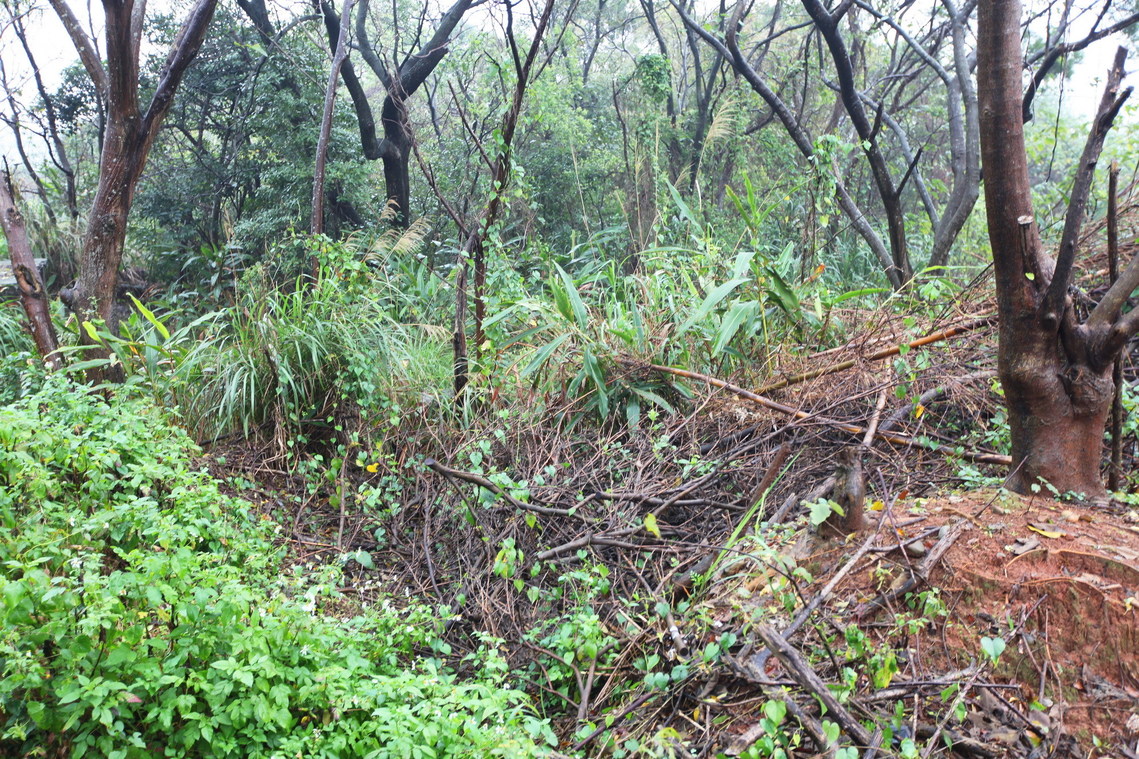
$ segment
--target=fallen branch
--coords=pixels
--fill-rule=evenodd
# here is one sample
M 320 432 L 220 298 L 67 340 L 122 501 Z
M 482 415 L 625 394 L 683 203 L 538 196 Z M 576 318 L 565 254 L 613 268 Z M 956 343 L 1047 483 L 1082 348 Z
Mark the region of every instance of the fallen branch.
M 798 420 L 811 420 L 837 428 L 857 437 L 864 437 L 868 431 L 864 427 L 802 411 L 770 399 L 761 395 L 716 378 L 696 372 L 654 364 L 648 366 L 653 370 L 703 382 L 721 388 L 773 410 L 793 417 Z M 904 446 L 921 448 L 949 456 L 958 456 L 970 462 L 1008 466 L 1012 465 L 1011 457 L 990 452 L 963 451 L 959 452 L 947 446 L 897 433 L 886 433 L 879 431 L 877 439 Z
M 997 316 L 993 314 L 979 318 L 958 326 L 930 334 L 905 344 L 894 345 L 877 351 L 860 360 L 871 361 L 884 359 L 898 354 L 907 349 L 911 349 L 939 342 L 993 323 Z M 756 393 L 764 394 L 809 380 L 850 369 L 858 364 L 859 359 L 852 359 L 790 376 L 760 388 Z
M 873 737 L 837 699 L 827 685 L 811 667 L 797 649 L 793 646 L 771 626 L 760 624 L 755 626 L 755 633 L 783 664 L 792 678 L 802 687 L 816 696 L 839 727 L 860 747 L 869 747 L 873 742 Z
M 897 410 L 880 425 L 880 431 L 885 432 L 898 426 L 918 406 L 927 407 L 949 393 L 953 385 L 958 385 L 977 380 L 990 379 L 996 376 L 996 372 L 992 370 L 982 370 L 956 378 L 947 383 L 928 390 L 921 394 L 915 403 L 908 404 Z
M 493 492 L 517 508 L 549 516 L 558 516 L 575 517 L 585 521 L 585 518 L 577 514 L 575 510 L 554 508 L 524 502 L 511 495 L 502 488 L 481 475 L 450 468 L 429 457 L 424 463 L 430 469 L 449 478 L 470 482 Z
M 970 525 L 970 521 L 966 519 L 961 519 L 952 524 L 911 575 L 901 586 L 896 589 L 883 594 L 865 604 L 854 613 L 855 618 L 860 619 L 873 610 L 883 608 L 900 599 L 920 585 L 927 582 L 933 569 L 941 560 L 949 549 Z

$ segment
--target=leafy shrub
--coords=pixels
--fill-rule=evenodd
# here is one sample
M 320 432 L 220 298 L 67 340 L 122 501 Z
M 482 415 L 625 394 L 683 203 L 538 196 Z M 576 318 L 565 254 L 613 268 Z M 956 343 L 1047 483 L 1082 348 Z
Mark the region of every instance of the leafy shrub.
M 278 574 L 273 523 L 252 513 L 245 502 L 223 496 L 207 473 L 192 468 L 193 444 L 155 410 L 125 391 L 109 403 L 57 375 L 47 378 L 43 391 L 0 412 L 0 754 L 129 757 L 171 756 L 188 757 L 333 756 L 380 757 L 532 755 L 538 752 L 529 735 L 549 735 L 549 727 L 527 714 L 523 695 L 505 685 L 505 663 L 489 648 L 469 664 L 474 679 L 461 681 L 438 660 L 412 658 L 414 648 L 430 643 L 437 623 L 430 610 L 415 604 L 399 610 L 387 601 L 346 623 L 321 614 L 320 605 L 339 577 L 330 569 L 318 584 Z

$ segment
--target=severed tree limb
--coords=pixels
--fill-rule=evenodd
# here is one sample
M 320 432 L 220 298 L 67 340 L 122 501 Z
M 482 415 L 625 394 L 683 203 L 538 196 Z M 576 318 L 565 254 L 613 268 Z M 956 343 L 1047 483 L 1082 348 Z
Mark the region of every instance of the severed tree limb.
M 857 436 L 864 436 L 867 431 L 864 427 L 802 411 L 710 376 L 691 371 L 653 364 L 648 367 L 657 371 L 700 381 L 721 388 L 773 410 L 793 417 L 800 420 L 810 420 L 831 426 Z M 1006 466 L 1011 465 L 1011 457 L 996 453 L 971 451 L 959 452 L 947 446 L 901 434 L 879 432 L 878 439 L 899 445 L 922 448 L 949 456 L 959 456 L 968 461 Z
M 932 333 L 905 344 L 891 346 L 879 350 L 867 356 L 864 360 L 871 361 L 879 360 L 899 354 L 902 350 L 911 349 L 937 343 L 979 328 L 992 325 L 996 320 L 996 314 L 989 314 L 951 328 Z M 823 376 L 847 370 L 857 365 L 858 360 L 849 360 L 790 376 L 760 388 L 755 392 L 761 395 L 796 384 Z

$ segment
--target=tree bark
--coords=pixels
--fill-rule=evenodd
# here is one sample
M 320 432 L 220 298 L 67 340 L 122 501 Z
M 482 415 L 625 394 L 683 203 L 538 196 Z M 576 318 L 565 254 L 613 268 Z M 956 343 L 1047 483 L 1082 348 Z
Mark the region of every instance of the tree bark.
M 20 293 L 22 303 L 37 350 L 52 369 L 59 369 L 63 363 L 58 352 L 58 343 L 51 317 L 48 299 L 28 242 L 24 220 L 16 206 L 11 175 L 6 172 L 0 180 L 0 222 L 7 240 L 10 259 Z
M 1139 278 L 1139 266 L 1131 266 L 1084 324 L 1077 324 L 1071 302 L 1067 297 L 1079 222 L 1105 133 L 1129 92 L 1118 93 L 1124 56 L 1118 55 L 1077 174 L 1069 206 L 1071 228 L 1066 229 L 1057 262 L 1044 252 L 1034 219 L 1024 142 L 1022 104 L 1021 0 L 982 0 L 979 5 L 977 72 L 981 143 L 989 233 L 993 252 L 999 319 L 998 371 L 1009 412 L 1013 468 L 1008 486 L 1021 493 L 1046 485 L 1061 493 L 1080 493 L 1098 500 L 1106 496 L 1100 471 L 1105 425 L 1113 393 L 1111 360 L 1139 325 L 1139 318 L 1121 317 L 1111 303 Z
M 327 85 L 321 124 L 316 150 L 311 208 L 310 230 L 313 235 L 324 234 L 324 204 L 326 167 L 336 95 L 336 87 L 342 65 L 347 61 L 347 33 L 349 16 L 353 0 L 345 0 L 341 18 L 339 32 L 333 53 L 330 73 Z
M 71 306 L 81 322 L 101 318 L 112 332 L 118 331 L 114 310 L 119 268 L 122 260 L 129 214 L 137 185 L 158 130 L 170 108 L 183 75 L 198 52 L 214 12 L 217 0 L 198 0 L 184 22 L 170 50 L 145 112 L 140 109 L 139 57 L 140 53 L 139 21 L 134 0 L 104 0 L 106 39 L 106 69 L 93 54 L 94 45 L 81 29 L 63 0 L 51 0 L 92 78 L 107 103 L 107 119 L 100 160 L 99 182 L 84 235 L 77 282 Z M 88 371 L 91 382 L 122 380 L 122 366 L 113 365 Z M 80 330 L 81 339 L 90 346 L 93 357 L 109 358 L 107 347 L 95 344 L 85 330 Z

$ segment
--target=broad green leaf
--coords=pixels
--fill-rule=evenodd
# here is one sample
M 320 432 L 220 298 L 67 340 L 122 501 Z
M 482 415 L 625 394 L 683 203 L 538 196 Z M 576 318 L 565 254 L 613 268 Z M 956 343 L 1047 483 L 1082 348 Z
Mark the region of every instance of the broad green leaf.
M 736 257 L 733 263 L 732 270 L 732 278 L 747 278 L 755 252 L 753 251 L 741 251 Z
M 524 367 L 520 373 L 520 377 L 527 377 L 531 374 L 541 369 L 559 347 L 571 337 L 570 333 L 564 333 L 555 337 L 548 343 L 536 351 L 530 362 Z
M 559 265 L 554 263 L 565 289 L 564 293 L 572 310 L 572 318 L 580 329 L 585 330 L 588 325 L 588 312 L 585 305 L 580 296 L 573 280 L 567 272 Z M 568 318 L 570 314 L 566 314 Z
M 134 294 L 128 293 L 132 301 L 134 306 L 143 316 L 148 321 L 155 327 L 165 340 L 169 340 L 171 335 L 167 328 Z
M 598 396 L 598 403 L 601 416 L 604 417 L 608 415 L 609 401 L 604 372 L 599 362 L 594 354 L 590 350 L 585 350 L 583 357 L 583 361 L 586 372 L 592 381 Z
M 768 268 L 767 273 L 771 279 L 771 289 L 779 306 L 790 315 L 797 316 L 799 309 L 799 299 L 792 288 L 787 284 L 774 268 Z
M 682 217 L 691 224 L 698 229 L 702 229 L 701 223 L 690 207 L 682 197 L 677 189 L 670 183 L 666 183 L 669 191 Z
M 675 409 L 665 399 L 655 392 L 634 386 L 628 388 L 631 392 L 663 409 L 666 413 L 673 414 Z
M 888 288 L 866 288 L 847 292 L 838 295 L 829 302 L 833 306 L 848 300 L 865 296 L 891 292 Z
M 759 305 L 753 301 L 735 303 L 724 317 L 721 323 L 711 350 L 712 357 L 717 356 L 731 341 L 736 333 L 744 322 L 753 317 Z
M 738 287 L 748 280 L 740 278 L 734 278 L 720 285 L 710 292 L 689 318 L 678 329 L 674 336 L 679 338 L 693 326 L 707 317 L 715 307 L 727 297 Z

